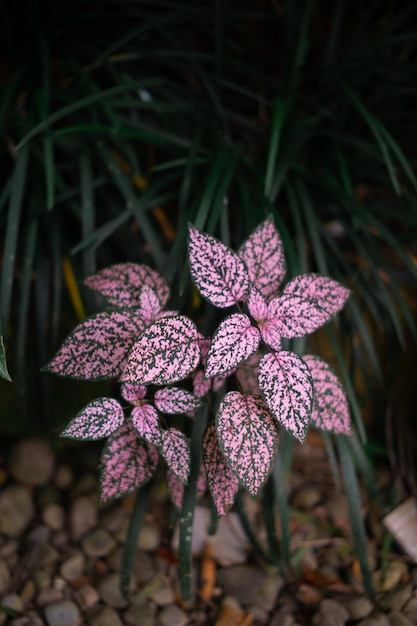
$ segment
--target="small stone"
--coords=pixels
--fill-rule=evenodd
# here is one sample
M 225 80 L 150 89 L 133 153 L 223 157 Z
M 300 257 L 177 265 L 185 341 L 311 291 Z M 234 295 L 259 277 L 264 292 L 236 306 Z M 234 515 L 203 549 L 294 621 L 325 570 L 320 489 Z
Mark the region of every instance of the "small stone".
M 150 581 L 157 572 L 157 565 L 155 561 L 154 557 L 142 550 L 138 550 L 135 558 L 134 565 L 134 572 L 136 580 L 140 584 L 145 584 Z
M 342 605 L 334 600 L 326 599 L 321 602 L 319 610 L 320 622 L 319 620 L 320 626 L 344 626 L 346 622 L 349 618 L 349 614 L 346 608 Z
M 79 609 L 75 603 L 69 600 L 62 600 L 62 601 L 47 605 L 44 610 L 46 620 L 49 626 L 77 626 L 79 621 L 80 613 Z
M 62 490 L 67 489 L 72 485 L 74 478 L 73 472 L 71 468 L 67 465 L 59 465 L 55 472 L 54 478 L 54 482 L 57 487 Z
M 0 557 L 0 594 L 2 594 L 6 592 L 8 588 L 10 581 L 10 573 L 6 563 L 4 559 Z
M 57 531 L 63 528 L 64 524 L 65 517 L 65 513 L 63 507 L 56 503 L 50 503 L 45 506 L 42 512 L 42 519 L 48 527 L 52 530 Z
M 401 561 L 392 561 L 388 566 L 384 572 L 381 570 L 374 572 L 373 577 L 375 587 L 382 591 L 388 591 L 392 589 L 397 585 L 398 585 L 403 578 L 408 572 L 407 565 Z
M 186 626 L 189 622 L 187 614 L 185 612 L 175 605 L 170 605 L 162 610 L 158 617 L 158 623 L 161 626 Z
M 388 618 L 385 614 L 380 614 L 380 615 L 373 617 L 368 618 L 361 622 L 359 626 L 390 626 L 390 622 Z
M 11 594 L 4 595 L 1 599 L 1 604 L 17 612 L 18 613 L 22 613 L 24 609 L 24 606 L 20 596 L 15 593 L 9 593 Z
M 158 531 L 153 525 L 148 524 L 144 524 L 139 534 L 137 545 L 137 547 L 145 551 L 154 551 L 159 547 L 160 543 L 160 539 Z
M 98 590 L 102 599 L 105 603 L 113 608 L 123 608 L 127 606 L 128 602 L 122 595 L 120 587 L 120 575 L 117 573 L 112 573 L 102 578 L 98 583 Z
M 45 606 L 49 604 L 58 602 L 63 599 L 62 591 L 52 587 L 46 587 L 41 589 L 38 593 L 36 597 L 36 602 L 38 606 Z
M 407 616 L 402 613 L 398 611 L 391 611 L 389 615 L 389 618 L 390 626 L 413 626 L 415 625 L 415 621 L 411 621 Z
M 53 474 L 55 458 L 48 443 L 42 439 L 35 438 L 24 440 L 18 443 L 15 447 L 11 455 L 10 464 L 10 472 L 16 480 L 26 484 L 40 486 L 49 482 Z
M 36 613 L 30 612 L 29 614 L 12 620 L 9 624 L 9 626 L 44 626 L 44 622 Z
M 406 614 L 408 618 L 417 623 L 417 596 L 412 596 L 403 608 L 402 611 Z
M 32 579 L 28 579 L 24 584 L 20 592 L 20 597 L 24 605 L 25 605 L 32 601 L 35 596 L 36 590 L 36 586 L 33 580 Z
M 0 534 L 12 537 L 18 537 L 28 524 L 34 514 L 34 508 L 32 498 L 25 487 L 18 485 L 12 485 L 5 488 L 0 495 Z
M 94 607 L 100 600 L 100 596 L 97 590 L 90 584 L 85 584 L 76 591 L 74 593 L 74 598 L 80 608 L 83 612 L 87 611 Z
M 155 620 L 156 609 L 155 605 L 145 604 L 133 604 L 123 613 L 123 617 L 126 624 L 130 626 L 154 626 Z
M 388 607 L 395 611 L 400 611 L 413 594 L 413 584 L 410 582 L 401 589 L 400 589 L 394 593 L 387 603 Z
M 115 506 L 100 515 L 100 525 L 110 532 L 115 534 L 121 529 L 125 527 L 129 520 L 129 514 L 126 508 L 119 506 Z
M 12 556 L 14 556 L 17 552 L 19 548 L 19 542 L 14 539 L 8 539 L 4 544 L 0 546 L 0 557 L 2 557 L 6 560 L 7 560 Z
M 84 551 L 89 557 L 101 557 L 109 555 L 116 546 L 117 545 L 115 539 L 103 528 L 99 527 L 94 530 L 83 538 L 81 543 Z
M 373 609 L 373 604 L 367 597 L 363 596 L 359 596 L 346 600 L 344 604 L 349 614 L 351 620 L 356 620 L 363 619 L 369 616 Z
M 220 569 L 217 576 L 217 584 L 224 589 L 225 594 L 233 597 L 243 606 L 255 605 L 269 611 L 274 607 L 277 596 L 285 584 L 283 579 L 280 576 L 272 574 L 268 575 L 261 569 L 251 565 L 238 565 Z
M 94 609 L 88 613 L 88 624 L 91 626 L 124 626 L 117 612 L 113 609 L 107 606 L 101 606 Z
M 317 489 L 313 487 L 303 487 L 298 489 L 293 498 L 291 504 L 294 508 L 298 509 L 309 510 L 315 506 L 321 501 L 322 497 L 322 493 Z
M 71 534 L 74 540 L 77 541 L 91 530 L 97 525 L 97 507 L 92 503 L 90 499 L 84 496 L 78 496 L 73 502 L 70 509 L 70 524 Z
M 66 556 L 60 566 L 60 573 L 63 578 L 68 581 L 72 581 L 77 579 L 83 572 L 85 564 L 85 557 L 81 551 L 78 550 Z
M 168 583 L 164 583 L 149 594 L 150 599 L 154 601 L 158 606 L 166 606 L 175 602 L 175 596 L 173 588 Z

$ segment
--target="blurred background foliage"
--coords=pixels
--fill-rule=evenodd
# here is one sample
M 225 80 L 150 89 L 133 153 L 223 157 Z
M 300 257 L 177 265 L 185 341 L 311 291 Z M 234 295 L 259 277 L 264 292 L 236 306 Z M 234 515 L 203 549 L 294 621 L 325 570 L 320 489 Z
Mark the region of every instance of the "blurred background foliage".
M 372 419 L 369 452 L 380 453 L 381 433 L 394 421 L 385 417 L 398 411 L 391 399 L 402 351 L 415 342 L 417 195 L 416 164 L 417 6 L 414 2 L 343 0 L 220 0 L 188 2 L 172 0 L 35 0 L 0 4 L 0 178 L 0 230 L 2 238 L 0 312 L 8 366 L 0 346 L 0 375 L 7 377 L 7 368 L 14 382 L 1 381 L 0 432 L 58 432 L 86 399 L 105 391 L 39 374 L 71 328 L 100 305 L 81 285 L 84 277 L 107 265 L 126 260 L 151 264 L 166 276 L 172 287 L 172 307 L 182 308 L 190 292 L 185 249 L 186 225 L 189 221 L 235 247 L 271 212 L 287 248 L 289 276 L 299 272 L 319 270 L 349 285 L 354 295 L 339 320 L 312 338 L 310 346 L 334 362 L 347 388 L 359 437 L 365 440 L 364 415 Z M 206 316 L 204 304 L 193 299 L 201 319 Z M 409 367 L 403 368 L 401 381 L 407 381 Z M 408 394 L 413 383 L 404 383 Z

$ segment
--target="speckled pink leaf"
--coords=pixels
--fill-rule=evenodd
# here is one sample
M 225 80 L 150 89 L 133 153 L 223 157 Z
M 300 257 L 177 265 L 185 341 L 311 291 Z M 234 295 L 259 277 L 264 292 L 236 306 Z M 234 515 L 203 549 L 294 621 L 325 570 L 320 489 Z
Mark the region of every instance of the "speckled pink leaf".
M 154 404 L 159 411 L 169 414 L 180 414 L 195 410 L 201 406 L 201 400 L 191 393 L 183 389 L 175 387 L 170 388 L 164 388 L 155 392 L 154 399 Z
M 312 420 L 318 429 L 351 435 L 350 414 L 347 399 L 342 385 L 336 374 L 329 364 L 317 356 L 311 355 L 304 355 L 302 358 L 309 368 L 313 379 L 314 397 L 312 416 Z
M 224 318 L 218 327 L 212 339 L 211 345 L 208 354 L 205 369 L 205 377 L 212 377 L 227 373 L 257 350 L 260 340 L 260 334 L 257 328 L 251 325 L 249 317 L 243 314 L 237 313 Z
M 121 384 L 121 389 L 120 391 L 123 399 L 132 404 L 141 403 L 141 400 L 145 398 L 147 392 L 147 388 L 142 385 L 127 383 Z
M 295 353 L 286 351 L 271 353 L 264 356 L 259 363 L 258 376 L 258 384 L 266 403 L 278 421 L 297 438 L 303 443 L 311 416 L 313 400 L 313 384 L 309 369 L 302 359 Z
M 161 453 L 173 473 L 185 484 L 187 482 L 190 469 L 191 458 L 190 453 L 190 446 L 188 438 L 181 432 L 174 428 L 170 428 L 162 432 L 162 444 Z
M 96 440 L 107 437 L 117 430 L 124 421 L 123 409 L 117 400 L 105 397 L 101 397 L 91 402 L 80 411 L 71 421 L 66 428 L 61 434 L 61 436 L 73 439 L 92 440 Z
M 278 293 L 279 287 L 286 273 L 285 259 L 283 245 L 278 232 L 274 225 L 272 216 L 269 216 L 265 221 L 261 223 L 241 246 L 238 251 L 239 256 L 243 259 L 247 267 L 250 280 L 253 284 L 267 300 Z
M 130 352 L 127 365 L 123 373 L 121 380 L 125 382 L 135 382 L 141 384 L 171 384 L 186 378 L 189 373 L 196 368 L 200 360 L 200 352 L 197 327 L 191 319 L 182 315 L 172 317 L 167 317 L 156 321 L 144 330 Z
M 152 288 L 156 293 L 162 308 L 165 305 L 169 296 L 169 288 L 165 280 L 159 273 L 147 266 L 133 263 L 124 263 L 111 266 L 100 271 L 96 274 L 85 279 L 84 283 L 91 289 L 97 291 L 101 294 L 113 305 L 119 307 L 136 307 L 140 306 L 140 296 L 142 288 L 145 284 Z
M 261 335 L 262 340 L 271 348 L 276 351 L 281 351 L 282 325 L 278 321 L 274 319 L 270 320 L 266 319 L 262 324 L 259 324 L 259 328 Z
M 53 373 L 78 379 L 93 380 L 97 381 L 116 377 L 120 375 L 126 364 L 128 352 L 144 328 L 144 321 L 136 312 L 126 309 L 122 311 L 102 312 L 88 318 L 74 329 L 70 335 L 66 338 L 61 347 L 45 369 Z
M 204 377 L 204 373 L 202 370 L 198 370 L 195 375 L 193 379 L 193 389 L 194 395 L 199 398 L 203 398 L 210 390 L 212 385 L 212 380 Z
M 132 424 L 140 436 L 148 442 L 158 447 L 162 446 L 162 440 L 159 422 L 158 413 L 152 405 L 145 403 L 134 407 L 131 412 Z
M 190 272 L 193 280 L 201 295 L 214 305 L 220 308 L 225 308 L 246 299 L 249 289 L 249 280 L 245 265 L 237 254 L 217 239 L 202 232 L 190 225 L 188 246 L 189 254 Z
M 183 500 L 184 490 L 184 484 L 169 468 L 166 473 L 167 483 L 168 488 L 171 500 L 178 509 L 181 509 Z M 198 499 L 203 496 L 207 488 L 207 485 L 204 467 L 203 463 L 200 467 L 199 475 L 197 480 L 196 493 Z
M 158 316 L 161 311 L 161 304 L 155 291 L 153 288 L 146 284 L 142 288 L 139 297 L 139 312 L 141 316 L 147 324 L 151 324 Z
M 257 351 L 237 368 L 236 377 L 238 379 L 240 391 L 246 394 L 257 395 L 261 395 L 258 383 L 258 379 L 257 375 L 259 363 L 263 355 L 260 351 Z
M 226 394 L 220 404 L 216 417 L 216 427 L 220 446 L 231 468 L 240 481 L 252 495 L 256 495 L 260 490 L 270 471 L 277 445 L 277 429 L 275 421 L 270 411 L 261 397 L 257 396 L 244 395 L 238 392 L 233 391 Z
M 206 472 L 207 480 L 210 492 L 219 515 L 225 515 L 228 510 L 233 505 L 239 486 L 239 482 L 227 462 L 219 446 L 215 425 L 211 424 L 207 429 L 204 435 L 202 443 L 202 451 Z
M 134 491 L 149 481 L 156 471 L 159 456 L 157 448 L 140 438 L 128 419 L 116 433 L 109 437 L 102 453 L 100 463 L 100 502 L 103 503 L 113 499 L 118 498 Z
M 305 274 L 299 276 L 288 282 L 284 289 L 283 294 L 285 296 L 291 295 L 300 297 L 325 310 L 328 315 L 332 316 L 339 312 L 343 307 L 351 292 L 339 283 L 329 277 L 316 274 Z
M 267 317 L 268 308 L 265 299 L 257 289 L 252 287 L 249 293 L 247 304 L 250 315 L 258 322 L 265 320 Z
M 291 338 L 302 337 L 306 334 L 311 333 L 315 331 L 329 320 L 331 316 L 315 302 L 306 299 L 295 295 L 283 295 L 272 300 L 268 306 L 268 313 L 269 319 L 265 326 L 265 330 L 270 326 L 274 328 L 276 333 L 285 338 Z

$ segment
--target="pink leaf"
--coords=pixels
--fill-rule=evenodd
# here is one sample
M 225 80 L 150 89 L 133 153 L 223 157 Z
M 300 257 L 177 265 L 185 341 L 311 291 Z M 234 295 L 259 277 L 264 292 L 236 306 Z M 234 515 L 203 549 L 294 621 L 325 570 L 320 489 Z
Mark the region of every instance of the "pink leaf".
M 161 304 L 155 291 L 155 290 L 148 285 L 144 284 L 141 290 L 139 297 L 139 312 L 141 316 L 147 324 L 151 324 L 157 318 L 161 311 Z
M 132 404 L 141 403 L 140 401 L 145 398 L 147 390 L 146 386 L 136 384 L 124 383 L 121 387 L 121 394 L 124 399 Z
M 232 391 L 225 395 L 219 407 L 216 417 L 217 433 L 220 445 L 229 464 L 236 476 L 252 495 L 256 495 L 260 490 L 270 471 L 275 454 L 277 442 L 277 430 L 275 421 L 268 408 L 262 398 L 258 396 L 248 396 Z
M 188 246 L 189 254 L 190 270 L 192 278 L 201 295 L 214 305 L 220 308 L 225 308 L 246 299 L 249 289 L 249 278 L 244 264 L 238 255 L 217 239 L 202 232 L 190 225 Z
M 257 375 L 259 363 L 262 357 L 262 353 L 258 351 L 253 354 L 237 368 L 236 377 L 240 385 L 240 389 L 244 394 L 261 395 L 258 383 L 258 379 Z
M 198 370 L 195 375 L 193 379 L 193 391 L 195 395 L 199 398 L 203 398 L 210 390 L 212 385 L 212 380 L 204 377 L 204 373 L 202 370 Z
M 343 307 L 350 294 L 349 290 L 336 281 L 326 276 L 322 276 L 317 274 L 305 274 L 296 277 L 285 286 L 283 293 L 284 296 L 297 296 L 302 298 L 326 311 L 329 317 L 334 315 L 340 311 Z
M 165 280 L 159 273 L 147 266 L 133 263 L 125 263 L 111 266 L 100 271 L 96 274 L 87 278 L 84 282 L 91 289 L 97 291 L 101 294 L 113 305 L 119 307 L 136 307 L 140 306 L 140 294 L 144 285 L 151 287 L 155 292 L 162 308 L 166 303 L 169 296 L 169 288 Z
M 267 317 L 268 310 L 266 302 L 264 298 L 259 291 L 255 288 L 251 288 L 248 299 L 247 304 L 250 315 L 258 322 L 265 320 Z
M 351 435 L 350 414 L 347 399 L 341 383 L 336 374 L 329 364 L 317 356 L 309 355 L 304 355 L 302 358 L 309 368 L 313 379 L 314 397 L 312 416 L 312 420 L 318 429 Z
M 314 302 L 298 296 L 288 295 L 283 295 L 272 300 L 268 306 L 268 323 L 264 326 L 267 330 L 269 325 L 274 328 L 276 333 L 285 338 L 292 338 L 301 337 L 316 330 L 328 321 L 331 316 L 323 309 Z
M 130 493 L 149 481 L 156 471 L 159 455 L 156 447 L 139 438 L 130 421 L 126 421 L 117 432 L 108 439 L 101 456 L 100 489 L 100 502 L 103 503 Z
M 143 320 L 136 312 L 126 309 L 121 311 L 107 312 L 102 312 L 88 318 L 74 329 L 65 340 L 55 356 L 45 368 L 53 373 L 78 379 L 93 380 L 97 381 L 116 377 L 121 374 L 126 364 L 128 352 L 140 334 L 145 325 Z
M 283 351 L 267 354 L 261 359 L 258 371 L 258 383 L 264 399 L 278 421 L 303 443 L 311 415 L 313 399 L 313 387 L 311 375 L 308 367 L 298 355 L 292 352 Z
M 169 414 L 180 414 L 195 410 L 201 406 L 201 401 L 191 393 L 183 389 L 175 387 L 170 388 L 166 388 L 156 391 L 154 397 L 154 404 L 159 411 Z
M 246 359 L 257 350 L 260 339 L 260 334 L 257 328 L 253 327 L 249 318 L 245 314 L 236 313 L 225 318 L 218 327 L 213 337 L 207 358 L 205 370 L 205 377 L 211 377 L 220 375 L 229 371 Z
M 148 442 L 158 447 L 162 445 L 161 429 L 160 431 L 158 414 L 154 407 L 146 403 L 134 407 L 131 412 L 132 424 L 140 436 Z
M 266 319 L 262 324 L 259 324 L 259 328 L 261 335 L 262 340 L 271 348 L 276 351 L 281 351 L 282 325 L 275 319 L 270 320 Z
M 63 437 L 86 440 L 96 440 L 107 437 L 118 429 L 124 421 L 123 409 L 117 400 L 105 397 L 101 397 L 91 402 L 80 411 L 71 421 L 61 435 Z
M 202 451 L 206 472 L 207 480 L 210 492 L 219 515 L 225 515 L 228 509 L 232 506 L 239 487 L 239 482 L 227 462 L 219 446 L 215 425 L 211 424 L 207 429 L 204 435 L 202 443 Z
M 181 509 L 183 500 L 184 490 L 184 484 L 169 468 L 166 473 L 167 483 L 171 500 L 178 509 Z M 196 490 L 197 499 L 203 496 L 207 487 L 204 465 L 201 464 L 197 481 Z
M 158 320 L 144 330 L 130 352 L 127 365 L 123 373 L 121 380 L 125 382 L 133 382 L 141 384 L 172 384 L 185 378 L 190 372 L 196 368 L 200 360 L 200 351 L 198 339 L 198 333 L 195 323 L 188 317 L 180 315 L 173 317 L 168 317 Z
M 185 484 L 187 482 L 190 469 L 191 460 L 189 440 L 182 432 L 174 428 L 171 428 L 162 432 L 162 444 L 161 453 L 167 462 L 168 466 L 177 477 Z
M 285 275 L 286 269 L 283 245 L 278 232 L 274 225 L 272 216 L 269 216 L 265 221 L 261 223 L 241 246 L 237 252 L 246 264 L 251 282 L 267 300 L 278 293 L 278 289 Z

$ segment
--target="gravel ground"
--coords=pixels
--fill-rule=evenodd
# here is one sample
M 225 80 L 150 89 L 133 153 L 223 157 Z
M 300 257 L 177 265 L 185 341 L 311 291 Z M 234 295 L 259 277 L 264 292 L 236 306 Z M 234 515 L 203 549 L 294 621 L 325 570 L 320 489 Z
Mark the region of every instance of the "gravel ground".
M 119 592 L 119 571 L 122 547 L 133 502 L 131 497 L 98 509 L 97 474 L 90 455 L 82 446 L 53 455 L 43 440 L 22 440 L 0 458 L 0 623 L 12 626 L 118 626 L 123 625 L 156 626 L 184 626 L 188 625 L 243 626 L 255 625 L 288 626 L 306 625 L 327 626 L 409 626 L 417 623 L 417 566 L 393 548 L 383 550 L 384 530 L 381 521 L 382 513 L 363 495 L 363 512 L 369 533 L 368 551 L 378 595 L 375 605 L 366 597 L 353 547 L 345 497 L 335 491 L 323 447 L 315 440 L 297 451 L 291 483 L 292 579 L 286 582 L 277 570 L 267 569 L 254 559 L 236 514 L 232 513 L 222 520 L 216 536 L 208 537 L 205 526 L 210 512 L 201 505 L 197 509 L 194 535 L 196 600 L 188 607 L 179 600 L 176 574 L 176 533 L 169 527 L 165 489 L 161 487 L 154 490 L 144 527 L 139 538 L 129 602 Z M 248 497 L 247 506 L 261 543 L 265 533 L 259 520 L 256 503 Z M 377 477 L 382 486 L 390 485 L 390 476 L 385 469 Z M 69 464 L 76 457 L 76 468 Z

